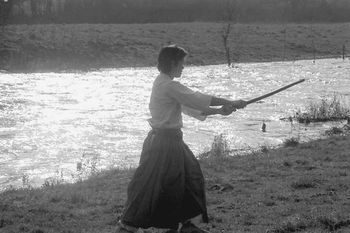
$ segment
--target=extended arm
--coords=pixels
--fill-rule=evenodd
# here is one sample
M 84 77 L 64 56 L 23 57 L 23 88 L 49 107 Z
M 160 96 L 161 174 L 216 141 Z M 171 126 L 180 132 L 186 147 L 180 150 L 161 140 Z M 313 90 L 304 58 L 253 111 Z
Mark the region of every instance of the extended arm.
M 219 114 L 222 115 L 226 116 L 231 114 L 232 112 L 236 111 L 236 108 L 235 108 L 230 105 L 225 105 L 220 108 L 213 108 L 209 107 L 207 110 L 203 111 L 202 110 L 202 115 L 206 116 Z
M 229 106 L 236 109 L 244 108 L 247 104 L 247 102 L 243 100 L 234 100 L 236 101 L 229 100 L 222 98 L 220 98 L 213 96 L 211 100 L 210 106 L 226 106 L 227 109 Z
M 230 105 L 231 103 L 231 101 L 226 99 L 213 96 L 210 103 L 210 106 L 217 106 Z
M 246 101 L 240 100 L 233 101 L 222 98 L 217 97 L 203 94 L 199 92 L 195 92 L 179 83 L 180 82 L 170 82 L 168 85 L 168 94 L 175 99 L 182 105 L 192 109 L 199 110 L 203 116 L 214 115 L 216 114 L 227 115 L 231 114 L 234 111 L 239 108 L 242 108 L 246 106 Z M 223 106 L 220 108 L 212 108 L 208 106 Z
M 210 107 L 204 111 L 202 111 L 202 115 L 207 116 L 212 115 L 221 114 L 222 112 L 221 108 L 210 108 Z

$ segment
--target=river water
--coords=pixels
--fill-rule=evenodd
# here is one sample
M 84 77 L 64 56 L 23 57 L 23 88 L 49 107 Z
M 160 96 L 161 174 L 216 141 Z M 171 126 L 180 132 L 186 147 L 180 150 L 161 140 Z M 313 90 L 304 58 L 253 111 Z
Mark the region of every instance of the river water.
M 77 163 L 81 162 L 99 170 L 114 167 L 137 166 L 143 140 L 150 128 L 146 120 L 150 117 L 148 110 L 148 104 L 152 83 L 158 72 L 153 68 L 134 68 L 112 69 L 80 73 L 20 73 L 16 74 L 0 73 L 0 189 L 10 186 L 21 187 L 24 183 L 36 186 L 41 185 L 48 178 L 58 176 L 66 181 L 72 181 L 77 170 Z M 186 67 L 180 81 L 193 89 L 218 96 L 233 99 L 240 98 L 248 100 L 302 78 L 306 81 L 283 92 L 257 103 L 248 106 L 227 117 L 213 115 L 203 122 L 184 116 L 184 139 L 196 155 L 209 150 L 215 135 L 224 134 L 232 150 L 247 149 L 278 145 L 288 138 L 299 135 L 302 141 L 320 137 L 326 129 L 340 123 L 323 123 L 311 124 L 307 126 L 280 120 L 280 118 L 291 116 L 299 109 L 303 109 L 311 102 L 338 94 L 349 104 L 350 94 L 350 60 L 325 59 L 314 62 L 308 61 L 257 63 L 238 64 L 236 68 L 228 68 L 224 65 Z M 261 132 L 261 126 L 264 121 L 267 126 L 267 132 Z

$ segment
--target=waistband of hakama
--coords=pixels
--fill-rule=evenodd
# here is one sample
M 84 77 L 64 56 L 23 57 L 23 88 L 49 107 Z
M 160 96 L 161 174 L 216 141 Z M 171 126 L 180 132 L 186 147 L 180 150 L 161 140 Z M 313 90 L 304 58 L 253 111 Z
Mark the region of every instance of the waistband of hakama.
M 160 129 L 152 128 L 152 130 L 150 132 L 151 135 L 162 136 L 162 137 L 171 138 L 177 140 L 182 140 L 183 136 L 182 130 L 180 129 Z

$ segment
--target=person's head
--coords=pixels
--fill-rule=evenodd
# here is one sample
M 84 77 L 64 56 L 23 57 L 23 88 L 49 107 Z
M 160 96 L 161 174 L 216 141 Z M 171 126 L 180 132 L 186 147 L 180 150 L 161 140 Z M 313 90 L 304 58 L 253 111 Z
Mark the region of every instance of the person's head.
M 160 72 L 167 74 L 171 77 L 180 77 L 183 69 L 184 67 L 184 62 L 186 55 L 187 57 L 188 52 L 184 49 L 175 45 L 171 45 L 169 46 L 163 47 L 160 52 L 158 58 L 158 63 L 157 67 Z

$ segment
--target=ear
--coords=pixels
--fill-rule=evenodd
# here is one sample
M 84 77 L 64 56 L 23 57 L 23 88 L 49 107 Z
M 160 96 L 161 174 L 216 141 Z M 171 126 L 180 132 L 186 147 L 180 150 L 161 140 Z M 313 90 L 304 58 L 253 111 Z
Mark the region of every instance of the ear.
M 176 66 L 176 62 L 172 60 L 170 63 L 170 67 L 172 71 Z

